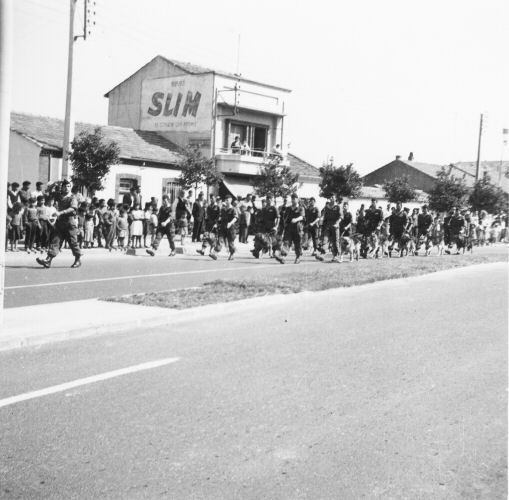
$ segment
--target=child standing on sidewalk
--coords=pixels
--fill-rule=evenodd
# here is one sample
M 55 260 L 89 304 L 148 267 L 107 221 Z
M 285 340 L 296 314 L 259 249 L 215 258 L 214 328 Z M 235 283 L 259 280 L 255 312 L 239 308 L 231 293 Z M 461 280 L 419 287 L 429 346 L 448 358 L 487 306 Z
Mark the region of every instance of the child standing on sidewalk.
M 144 213 L 143 226 L 143 244 L 145 248 L 148 248 L 147 241 L 147 237 L 150 233 L 149 234 L 150 223 L 150 219 L 152 212 L 152 207 L 150 202 L 146 202 L 148 203 L 145 203 Z
M 94 237 L 95 219 L 95 211 L 93 207 L 90 207 L 85 215 L 84 230 L 84 248 L 90 248 L 93 244 Z
M 131 229 L 131 242 L 132 248 L 141 248 L 141 239 L 143 232 L 143 226 L 144 212 L 140 208 L 140 204 L 135 204 L 134 208 L 131 213 L 132 220 Z
M 118 246 L 120 250 L 126 250 L 125 244 L 126 238 L 128 234 L 129 227 L 129 223 L 127 214 L 125 209 L 121 207 L 119 214 L 117 225 L 117 236 Z
M 158 224 L 157 207 L 152 205 L 151 207 L 151 211 L 149 225 L 149 233 L 151 238 L 150 245 L 151 247 L 153 244 L 156 236 L 156 232 Z
M 39 224 L 37 216 L 37 209 L 35 206 L 35 200 L 32 198 L 30 198 L 24 213 L 25 225 L 26 232 L 25 233 L 25 249 L 27 253 L 34 252 L 36 251 L 34 247 L 39 229 Z
M 11 222 L 10 238 L 10 243 L 11 251 L 18 252 L 18 242 L 21 237 L 22 212 L 22 204 L 19 202 L 14 202 L 11 214 L 12 219 Z

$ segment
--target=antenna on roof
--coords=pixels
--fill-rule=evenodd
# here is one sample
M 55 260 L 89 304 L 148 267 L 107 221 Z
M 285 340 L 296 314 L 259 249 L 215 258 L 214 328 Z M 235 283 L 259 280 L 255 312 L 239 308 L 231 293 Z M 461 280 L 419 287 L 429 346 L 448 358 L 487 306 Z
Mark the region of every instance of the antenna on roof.
M 237 55 L 236 72 L 236 76 L 240 77 L 240 50 L 241 36 L 239 32 L 238 36 L 237 45 Z

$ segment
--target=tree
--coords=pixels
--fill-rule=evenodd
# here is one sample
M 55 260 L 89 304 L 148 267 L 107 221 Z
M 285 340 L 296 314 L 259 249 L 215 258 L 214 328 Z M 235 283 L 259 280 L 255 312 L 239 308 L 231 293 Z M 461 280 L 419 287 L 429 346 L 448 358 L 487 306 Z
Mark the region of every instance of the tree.
M 489 213 L 493 214 L 503 210 L 505 211 L 507 208 L 509 197 L 501 188 L 491 183 L 491 177 L 486 173 L 481 180 L 480 178 L 474 185 L 469 197 L 469 203 L 474 211 L 486 210 Z
M 467 201 L 469 190 L 465 183 L 464 179 L 455 177 L 450 174 L 444 166 L 437 174 L 437 177 L 433 186 L 429 193 L 429 207 L 433 210 L 440 212 L 445 212 L 454 207 L 461 207 L 465 205 Z
M 391 203 L 395 203 L 399 202 L 404 203 L 415 200 L 417 196 L 415 188 L 410 184 L 408 175 L 404 175 L 401 177 L 395 178 L 394 180 L 385 182 L 384 188 L 387 198 Z
M 111 165 L 116 165 L 119 161 L 120 151 L 118 145 L 113 141 L 105 141 L 104 137 L 99 127 L 96 127 L 93 133 L 82 131 L 71 143 L 72 150 L 68 158 L 72 161 L 73 171 L 71 178 L 73 185 L 81 189 L 85 188 L 90 196 L 103 189 L 103 180 L 110 170 Z
M 196 193 L 198 186 L 204 184 L 208 186 L 217 186 L 223 178 L 217 167 L 213 158 L 206 158 L 197 146 L 188 146 L 183 152 L 183 158 L 178 165 L 181 171 L 178 181 L 181 187 L 185 189 L 194 188 Z
M 320 189 L 320 196 L 329 198 L 333 195 L 337 197 L 342 197 L 355 198 L 360 196 L 363 183 L 361 177 L 353 167 L 353 163 L 343 166 L 336 167 L 332 163 L 322 166 L 319 170 L 321 178 L 319 185 Z
M 275 158 L 268 161 L 261 166 L 259 175 L 254 180 L 253 185 L 255 193 L 259 196 L 263 197 L 270 194 L 276 197 L 283 197 L 288 196 L 297 191 L 299 175 L 291 172 L 289 166 L 281 166 L 281 158 Z

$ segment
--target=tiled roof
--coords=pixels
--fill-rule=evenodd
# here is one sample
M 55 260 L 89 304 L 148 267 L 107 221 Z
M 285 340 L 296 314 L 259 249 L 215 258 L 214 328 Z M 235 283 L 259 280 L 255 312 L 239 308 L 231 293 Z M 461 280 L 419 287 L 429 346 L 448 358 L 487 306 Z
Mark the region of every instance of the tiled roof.
M 290 153 L 289 152 L 287 156 L 289 161 L 291 171 L 300 175 L 304 177 L 316 177 L 317 179 L 320 177 L 318 168 L 314 167 L 314 166 L 298 157 Z
M 435 178 L 437 174 L 437 172 L 441 170 L 442 165 L 426 163 L 414 161 L 404 160 L 398 160 L 405 164 L 416 169 L 425 174 Z
M 120 155 L 122 159 L 142 160 L 168 164 L 177 164 L 181 159 L 178 146 L 160 136 L 156 132 L 140 131 L 122 127 L 98 125 L 77 122 L 75 126 L 75 134 L 85 131 L 93 131 L 96 127 L 100 128 L 106 140 L 116 141 L 120 149 Z M 63 140 L 63 120 L 48 117 L 17 113 L 11 113 L 11 129 L 37 143 L 42 147 L 49 150 L 61 152 Z
M 187 73 L 196 75 L 201 74 L 212 73 L 230 78 L 238 79 L 245 82 L 257 84 L 276 89 L 290 92 L 289 89 L 273 85 L 260 82 L 242 77 L 232 73 L 220 70 L 217 70 L 187 62 L 184 62 L 167 58 L 161 55 L 157 55 L 150 61 L 142 67 L 142 68 L 148 65 L 153 61 L 158 58 L 181 69 Z M 140 70 L 138 70 L 125 79 L 110 90 L 104 96 L 108 97 L 110 93 L 120 85 L 131 78 L 135 74 Z

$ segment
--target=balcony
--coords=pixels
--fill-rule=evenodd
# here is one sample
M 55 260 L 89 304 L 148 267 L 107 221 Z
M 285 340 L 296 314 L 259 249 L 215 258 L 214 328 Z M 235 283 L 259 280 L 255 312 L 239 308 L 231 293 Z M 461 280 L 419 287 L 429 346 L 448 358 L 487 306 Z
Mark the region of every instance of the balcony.
M 221 148 L 216 151 L 215 158 L 216 164 L 220 172 L 227 174 L 258 175 L 261 166 L 277 158 L 276 155 L 262 151 L 253 150 L 249 151 L 234 152 L 229 148 Z M 289 166 L 288 160 L 284 155 L 279 165 L 284 166 Z

